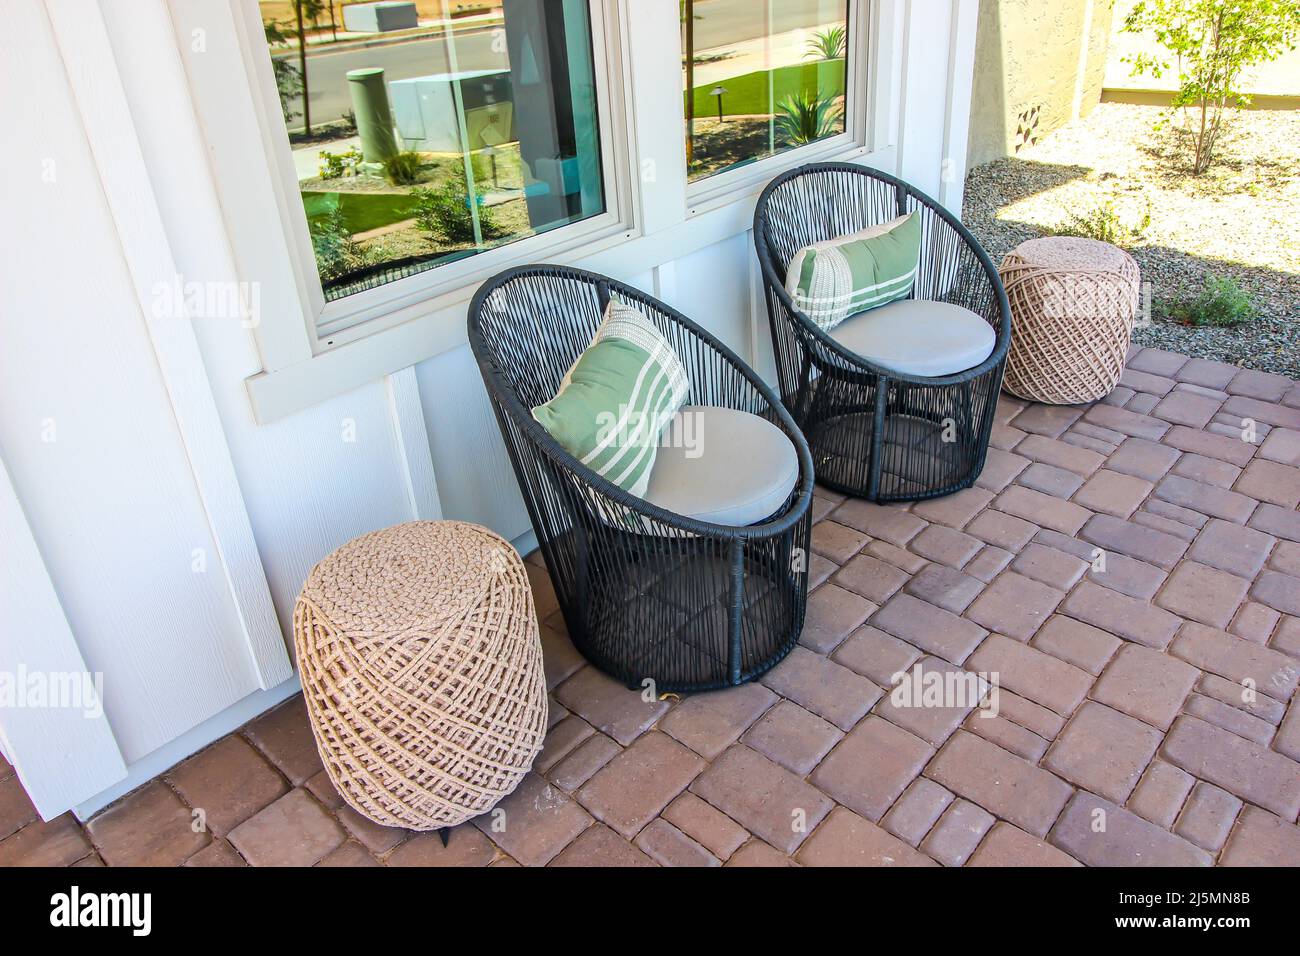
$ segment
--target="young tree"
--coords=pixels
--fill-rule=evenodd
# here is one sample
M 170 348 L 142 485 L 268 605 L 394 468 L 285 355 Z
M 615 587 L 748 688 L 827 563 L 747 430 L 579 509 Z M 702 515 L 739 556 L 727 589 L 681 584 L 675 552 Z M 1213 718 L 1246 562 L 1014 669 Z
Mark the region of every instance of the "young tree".
M 694 12 L 695 0 L 679 0 L 679 19 L 683 27 L 685 82 L 686 155 L 688 167 L 693 161 L 694 153 L 695 89 L 695 69 L 696 61 L 695 38 L 695 21 L 705 19 Z
M 302 113 L 304 121 L 304 130 L 307 135 L 311 134 L 307 63 L 307 44 L 304 20 L 318 20 L 324 0 L 294 0 L 297 39 L 299 50 L 299 67 L 302 95 Z
M 1175 58 L 1179 84 L 1171 106 L 1182 109 L 1193 144 L 1192 172 L 1197 176 L 1209 168 L 1228 104 L 1249 104 L 1249 97 L 1237 87 L 1245 70 L 1274 59 L 1294 47 L 1300 32 L 1300 0 L 1140 0 L 1126 18 L 1123 31 L 1137 33 L 1152 31 L 1158 43 Z M 1148 73 L 1158 78 L 1172 66 L 1167 57 L 1144 53 L 1130 59 L 1134 75 Z
M 287 125 L 298 113 L 293 107 L 293 103 L 302 90 L 302 85 L 299 70 L 286 58 L 272 56 L 272 64 L 284 120 Z M 288 39 L 276 20 L 264 21 L 264 31 L 267 44 L 272 49 L 287 44 Z
M 694 34 L 694 22 L 696 18 L 693 8 L 693 0 L 679 0 L 679 17 L 684 26 L 685 78 L 686 95 L 685 100 L 686 140 L 686 156 L 688 167 L 693 159 L 694 135 L 694 69 L 695 63 Z

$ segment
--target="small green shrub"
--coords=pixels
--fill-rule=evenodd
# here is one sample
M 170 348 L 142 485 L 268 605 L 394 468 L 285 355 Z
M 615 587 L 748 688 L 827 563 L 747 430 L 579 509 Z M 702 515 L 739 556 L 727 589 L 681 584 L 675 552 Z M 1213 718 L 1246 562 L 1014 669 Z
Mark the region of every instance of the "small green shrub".
M 319 273 L 323 279 L 334 279 L 371 264 L 373 259 L 352 236 L 341 208 L 337 206 L 324 214 L 309 220 L 309 230 Z
M 815 93 L 800 93 L 788 97 L 777 106 L 776 124 L 794 146 L 813 142 L 837 132 L 841 112 L 832 98 L 819 96 Z
M 402 151 L 384 161 L 383 166 L 386 179 L 391 185 L 414 185 L 418 180 L 421 164 L 420 155 L 414 151 Z
M 475 243 L 475 237 L 470 202 L 477 202 L 480 232 L 484 241 L 501 238 L 505 231 L 499 224 L 491 207 L 485 206 L 477 196 L 471 198 L 464 169 L 458 164 L 444 183 L 437 188 L 417 187 L 410 194 L 415 201 L 415 218 L 419 226 L 436 241 L 454 245 Z
M 1171 318 L 1180 323 L 1193 326 L 1230 327 L 1244 324 L 1254 319 L 1256 311 L 1248 294 L 1230 277 L 1207 277 L 1204 289 L 1197 295 L 1184 298 L 1171 303 L 1169 310 Z
M 1107 200 L 1083 213 L 1075 213 L 1049 231 L 1052 235 L 1088 238 L 1105 242 L 1118 246 L 1128 246 L 1140 240 L 1149 226 L 1151 217 L 1149 209 L 1136 227 L 1131 227 L 1123 221 L 1115 210 L 1113 201 Z

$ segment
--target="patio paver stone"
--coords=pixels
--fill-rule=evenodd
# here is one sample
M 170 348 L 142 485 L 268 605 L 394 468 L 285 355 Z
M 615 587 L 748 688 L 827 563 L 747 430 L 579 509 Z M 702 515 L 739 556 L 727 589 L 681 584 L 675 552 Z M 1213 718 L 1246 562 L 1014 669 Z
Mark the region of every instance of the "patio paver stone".
M 301 696 L 294 696 L 80 823 L 70 813 L 42 822 L 9 764 L 0 759 L 0 865 L 392 866 L 1189 865 L 1300 865 L 1300 383 L 1226 364 L 1134 347 L 1121 385 L 1098 404 L 1048 407 L 1000 395 L 986 467 L 974 487 L 950 496 L 904 505 L 871 503 L 816 489 L 806 623 L 794 649 L 772 670 L 742 687 L 681 697 L 629 689 L 587 663 L 570 640 L 540 553 L 525 560 L 539 616 L 550 709 L 547 744 L 520 786 L 494 809 L 441 837 L 373 823 L 342 800 L 320 760 Z

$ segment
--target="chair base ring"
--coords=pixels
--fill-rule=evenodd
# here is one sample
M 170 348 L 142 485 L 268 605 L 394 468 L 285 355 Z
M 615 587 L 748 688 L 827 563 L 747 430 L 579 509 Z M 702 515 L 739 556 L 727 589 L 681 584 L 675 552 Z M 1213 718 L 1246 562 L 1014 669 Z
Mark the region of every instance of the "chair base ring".
M 891 414 L 885 420 L 885 432 L 879 444 L 880 474 L 875 494 L 871 492 L 870 461 L 874 423 L 870 412 L 857 411 L 833 416 L 819 422 L 807 431 L 819 485 L 838 492 L 877 502 L 910 502 L 945 496 L 972 486 L 982 470 L 984 457 L 977 442 L 957 437 L 958 430 L 951 423 L 908 414 Z
M 656 693 L 694 693 L 736 686 L 761 676 L 790 654 L 802 631 L 806 612 L 805 568 L 792 566 L 790 550 L 757 540 L 744 558 L 741 605 L 735 607 L 730 557 L 709 539 L 667 539 L 628 532 L 621 535 L 624 563 L 614 575 L 596 561 L 579 564 L 576 600 L 561 605 L 574 647 L 595 667 L 631 689 L 644 690 L 651 679 Z M 578 537 L 572 533 L 562 546 L 573 545 L 568 557 L 581 563 Z M 739 613 L 739 656 L 731 650 Z M 796 533 L 810 526 L 810 511 L 796 529 Z

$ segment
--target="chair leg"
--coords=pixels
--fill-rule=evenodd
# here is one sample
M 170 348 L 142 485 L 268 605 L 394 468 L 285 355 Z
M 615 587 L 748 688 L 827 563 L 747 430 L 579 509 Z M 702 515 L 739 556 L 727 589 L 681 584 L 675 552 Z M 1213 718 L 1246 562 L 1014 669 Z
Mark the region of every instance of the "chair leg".
M 805 352 L 796 395 L 796 407 L 791 411 L 796 421 L 802 425 L 806 421 L 807 415 L 811 410 L 812 399 L 811 390 L 811 371 L 812 367 L 811 356 Z
M 882 463 L 882 448 L 888 400 L 889 380 L 883 376 L 878 376 L 876 383 L 872 433 L 870 438 L 868 490 L 867 499 L 873 501 L 879 498 Z
M 731 685 L 741 684 L 743 618 L 745 606 L 744 553 L 744 539 L 737 539 L 730 542 L 730 566 L 729 611 L 728 677 Z

